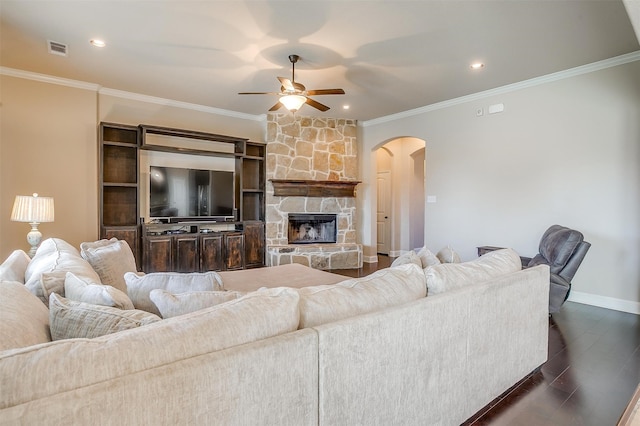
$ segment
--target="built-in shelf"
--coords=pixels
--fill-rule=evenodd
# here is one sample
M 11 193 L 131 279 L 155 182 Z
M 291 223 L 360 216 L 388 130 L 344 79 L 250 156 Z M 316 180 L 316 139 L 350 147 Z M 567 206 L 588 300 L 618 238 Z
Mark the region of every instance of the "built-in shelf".
M 294 196 L 317 197 L 355 197 L 355 187 L 361 181 L 329 181 L 307 180 L 271 179 L 274 189 L 274 196 Z

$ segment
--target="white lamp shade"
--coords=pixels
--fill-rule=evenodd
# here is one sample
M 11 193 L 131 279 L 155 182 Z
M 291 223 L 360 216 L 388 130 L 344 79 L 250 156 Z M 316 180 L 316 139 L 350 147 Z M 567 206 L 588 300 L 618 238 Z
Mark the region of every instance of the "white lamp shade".
M 33 196 L 16 196 L 13 207 L 11 217 L 11 221 L 34 223 L 53 222 L 54 220 L 54 201 L 52 197 L 40 197 L 34 193 Z
M 293 111 L 297 111 L 306 101 L 306 97 L 299 95 L 287 95 L 280 97 L 279 102 L 283 104 L 288 110 Z

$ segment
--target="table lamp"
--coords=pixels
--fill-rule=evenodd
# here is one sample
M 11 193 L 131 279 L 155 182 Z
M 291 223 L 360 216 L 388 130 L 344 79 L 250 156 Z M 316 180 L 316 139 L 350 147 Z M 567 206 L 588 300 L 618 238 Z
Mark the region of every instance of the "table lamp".
M 39 197 L 37 193 L 34 193 L 33 196 L 16 196 L 13 207 L 11 217 L 11 221 L 26 222 L 31 225 L 31 229 L 27 236 L 27 240 L 31 247 L 29 254 L 32 259 L 42 239 L 42 235 L 38 228 L 39 224 L 45 222 L 54 222 L 54 201 L 52 197 Z

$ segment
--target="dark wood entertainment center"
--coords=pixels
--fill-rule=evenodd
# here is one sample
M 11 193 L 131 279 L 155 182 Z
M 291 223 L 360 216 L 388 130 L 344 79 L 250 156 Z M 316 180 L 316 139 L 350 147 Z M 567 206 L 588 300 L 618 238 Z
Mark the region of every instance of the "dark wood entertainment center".
M 198 272 L 243 269 L 264 266 L 265 249 L 265 163 L 266 145 L 246 139 L 201 132 L 146 125 L 135 126 L 102 122 L 99 128 L 99 188 L 100 238 L 118 238 L 126 241 L 134 253 L 139 270 L 146 272 Z M 174 153 L 235 158 L 235 198 L 237 217 L 232 219 L 216 220 L 194 220 L 188 219 L 175 223 L 144 223 L 140 213 L 140 149 Z M 233 148 L 221 151 L 161 145 L 148 144 L 147 135 L 158 135 L 209 142 Z

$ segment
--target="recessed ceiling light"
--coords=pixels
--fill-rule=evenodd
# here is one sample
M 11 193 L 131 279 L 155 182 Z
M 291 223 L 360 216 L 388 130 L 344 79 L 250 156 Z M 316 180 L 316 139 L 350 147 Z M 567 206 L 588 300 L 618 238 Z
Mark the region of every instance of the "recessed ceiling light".
M 96 47 L 105 47 L 106 45 L 106 44 L 103 40 L 97 39 L 92 39 L 91 41 L 90 39 L 90 44 Z
M 343 105 L 343 109 L 346 110 L 347 110 L 351 107 L 348 105 Z
M 484 65 L 485 64 L 477 62 L 479 63 L 475 63 L 471 64 L 471 68 L 475 70 L 476 70 L 480 69 L 484 67 Z

